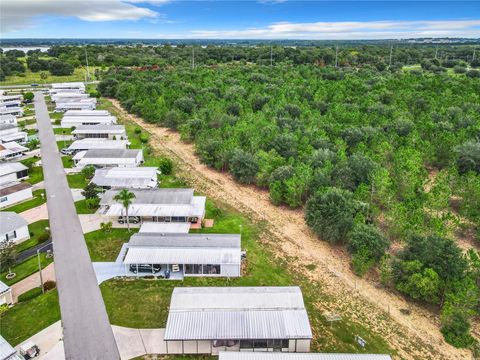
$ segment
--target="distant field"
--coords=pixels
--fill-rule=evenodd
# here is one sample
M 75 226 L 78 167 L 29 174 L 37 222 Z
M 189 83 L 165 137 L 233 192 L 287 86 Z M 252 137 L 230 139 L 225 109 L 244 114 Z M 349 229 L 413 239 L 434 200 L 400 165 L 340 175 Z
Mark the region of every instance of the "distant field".
M 41 72 L 34 73 L 27 69 L 25 73 L 20 75 L 7 76 L 5 81 L 0 81 L 0 86 L 15 85 L 17 84 L 20 85 L 36 83 L 40 84 L 44 83 L 60 82 L 83 81 L 85 80 L 86 71 L 85 68 L 75 68 L 73 75 L 61 76 L 54 76 L 47 72 L 48 76 L 44 81 L 40 76 Z M 98 67 L 89 67 L 91 80 L 96 80 L 94 73 Z

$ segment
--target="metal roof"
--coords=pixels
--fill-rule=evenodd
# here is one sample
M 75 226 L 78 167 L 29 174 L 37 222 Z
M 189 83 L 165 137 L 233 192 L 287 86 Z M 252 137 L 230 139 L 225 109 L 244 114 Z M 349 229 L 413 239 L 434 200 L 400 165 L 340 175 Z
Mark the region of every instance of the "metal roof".
M 72 134 L 77 134 L 98 133 L 116 133 L 120 134 L 125 133 L 125 129 L 124 125 L 117 125 L 101 124 L 97 124 L 95 125 L 80 125 L 76 127 L 74 131 L 72 131 Z
M 0 282 L 0 294 L 2 294 L 11 290 L 11 288 L 7 285 L 1 281 Z
M 111 115 L 109 111 L 107 110 L 67 110 L 64 114 L 64 116 L 107 116 Z
M 241 243 L 241 234 L 218 234 L 190 233 L 183 234 L 181 233 L 172 234 L 150 233 L 137 233 L 130 238 L 129 247 L 133 247 L 137 246 L 144 247 L 180 247 L 203 248 L 236 248 L 240 249 Z
M 62 122 L 76 122 L 81 123 L 85 122 L 92 123 L 96 122 L 101 123 L 116 123 L 117 119 L 115 116 L 108 115 L 106 116 L 65 116 L 62 118 Z
M 247 339 L 312 339 L 312 334 L 300 287 L 204 287 L 192 288 L 186 287 L 184 288 L 177 288 L 173 291 L 164 339 L 169 340 L 215 340 L 226 339 L 230 340 Z
M 4 176 L 21 171 L 26 170 L 28 170 L 28 167 L 23 164 L 19 162 L 12 162 L 10 163 L 1 163 L 0 166 L 0 176 Z
M 3 123 L 1 124 L 0 125 L 0 131 L 5 130 L 11 129 L 18 128 L 18 126 L 14 124 L 8 123 Z
M 149 222 L 144 222 L 139 229 L 139 233 L 152 233 L 175 234 L 185 234 L 189 232 L 190 227 L 190 223 L 171 223 Z
M 73 159 L 86 158 L 136 158 L 141 151 L 136 149 L 105 149 L 101 150 L 94 149 L 84 152 L 78 153 Z M 76 156 L 80 154 L 84 156 Z
M 26 132 L 20 131 L 19 131 L 5 135 L 1 136 L 0 135 L 1 141 L 5 142 L 18 141 L 24 140 L 25 142 L 28 138 L 28 134 Z
M 126 149 L 129 142 L 126 140 L 120 140 L 98 139 L 92 139 L 88 138 L 74 141 L 67 149 L 72 150 L 78 151 L 79 150 L 102 149 Z
M 219 360 L 391 360 L 390 355 L 382 354 L 357 354 L 335 353 L 293 353 L 277 352 L 273 353 L 263 352 L 241 352 L 223 351 L 219 353 Z
M 11 194 L 27 189 L 32 188 L 32 185 L 26 182 L 22 182 L 14 181 L 13 182 L 3 183 L 5 184 L 0 184 L 0 196 L 5 196 Z
M 117 168 L 119 167 L 112 168 L 97 169 L 94 176 L 91 181 L 93 183 L 99 186 L 102 186 L 116 188 L 153 188 L 157 186 L 157 168 L 153 167 Z
M 240 264 L 241 260 L 241 253 L 240 249 L 228 249 L 216 248 L 212 249 L 198 248 L 184 248 L 180 247 L 174 248 L 136 247 L 132 248 L 128 247 L 124 262 L 124 264 L 219 264 Z
M 10 114 L 3 114 L 5 115 L 0 115 L 0 122 L 3 123 L 12 123 L 16 122 L 16 117 Z
M 60 83 L 52 83 L 51 86 L 53 89 L 66 88 L 85 88 L 85 85 L 81 82 L 64 82 Z
M 173 189 L 166 188 L 162 189 L 144 189 L 132 190 L 136 197 L 133 200 L 133 204 L 191 204 L 194 193 L 194 189 Z M 119 190 L 108 190 L 102 196 L 100 204 L 111 204 L 115 203 L 114 197 L 118 194 Z
M 14 360 L 19 359 L 21 358 L 16 356 L 17 352 L 0 334 L 0 360 Z
M 16 213 L 15 212 L 5 211 L 1 211 L 0 214 L 0 233 L 3 234 L 16 230 L 25 226 L 28 226 L 28 222 L 22 217 Z

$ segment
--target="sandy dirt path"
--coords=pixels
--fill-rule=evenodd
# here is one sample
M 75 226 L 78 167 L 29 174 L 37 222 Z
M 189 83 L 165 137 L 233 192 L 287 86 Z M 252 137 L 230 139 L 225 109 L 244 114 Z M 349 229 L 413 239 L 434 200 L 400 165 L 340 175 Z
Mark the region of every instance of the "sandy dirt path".
M 154 152 L 167 155 L 176 162 L 176 173 L 197 190 L 214 199 L 219 200 L 245 213 L 257 221 L 264 221 L 271 236 L 271 243 L 279 256 L 293 258 L 295 263 L 291 265 L 299 269 L 314 280 L 320 281 L 325 290 L 334 299 L 328 306 L 353 319 L 357 319 L 384 337 L 398 353 L 399 357 L 407 359 L 471 359 L 470 351 L 456 349 L 444 342 L 438 326 L 438 317 L 431 312 L 406 301 L 401 297 L 382 288 L 368 280 L 359 278 L 351 272 L 349 255 L 341 248 L 333 247 L 317 238 L 309 229 L 305 223 L 302 210 L 295 210 L 274 206 L 269 200 L 268 192 L 252 186 L 239 185 L 229 174 L 216 171 L 202 164 L 195 155 L 194 145 L 181 142 L 179 134 L 158 126 L 146 123 L 140 118 L 126 112 L 115 99 L 109 99 L 122 118 L 137 124 L 150 133 L 150 143 Z M 315 270 L 307 270 L 306 265 L 316 264 Z M 405 309 L 409 309 L 410 315 L 403 314 Z

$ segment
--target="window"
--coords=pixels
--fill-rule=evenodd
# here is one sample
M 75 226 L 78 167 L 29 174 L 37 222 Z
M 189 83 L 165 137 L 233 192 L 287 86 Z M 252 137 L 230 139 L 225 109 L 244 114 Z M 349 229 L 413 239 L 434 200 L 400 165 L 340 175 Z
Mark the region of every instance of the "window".
M 265 339 L 261 339 L 263 340 L 255 340 L 254 343 L 254 348 L 257 349 L 266 349 L 268 344 L 268 341 Z
M 28 176 L 28 170 L 23 170 L 18 172 L 17 173 L 17 179 L 20 179 L 25 177 Z
M 253 349 L 253 340 L 241 340 L 240 343 L 240 349 Z
M 11 232 L 6 234 L 5 236 L 6 240 L 15 239 L 16 237 L 16 232 L 15 230 Z
M 203 265 L 203 274 L 220 274 L 221 265 L 216 265 L 206 264 L 208 265 Z
M 185 267 L 185 274 L 202 274 L 202 265 L 200 264 L 186 264 Z
M 186 218 L 185 217 L 173 216 L 171 218 L 171 222 L 186 222 Z
M 0 200 L 0 204 L 1 202 L 5 202 L 9 199 L 8 198 L 6 195 L 5 197 L 1 197 Z

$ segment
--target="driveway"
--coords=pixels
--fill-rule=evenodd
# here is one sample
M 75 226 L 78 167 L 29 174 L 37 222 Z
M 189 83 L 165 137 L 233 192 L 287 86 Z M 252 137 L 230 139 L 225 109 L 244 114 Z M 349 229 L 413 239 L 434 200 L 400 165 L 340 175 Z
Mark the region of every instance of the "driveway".
M 86 245 L 82 229 L 74 204 L 71 190 L 68 185 L 64 169 L 57 146 L 44 96 L 41 92 L 35 92 L 34 102 L 39 132 L 47 198 L 49 220 L 55 255 L 55 266 L 64 339 L 65 357 L 69 359 L 96 359 L 115 360 L 119 359 L 119 353 L 105 307 Z
M 39 272 L 36 272 L 28 277 L 16 283 L 11 286 L 12 292 L 13 301 L 15 304 L 18 300 L 18 296 L 33 288 L 40 287 L 41 283 L 40 282 Z M 46 267 L 42 270 L 43 282 L 50 281 L 56 281 L 54 263 L 52 263 Z
M 94 231 L 99 230 L 100 228 L 100 224 L 103 222 L 108 222 L 101 215 L 97 214 L 80 214 L 78 216 L 80 220 L 81 226 L 84 234 Z
M 21 216 L 29 223 L 27 224 L 31 224 L 40 220 L 48 219 L 48 211 L 47 204 L 45 203 L 39 206 L 25 211 L 19 214 Z
M 163 355 L 167 354 L 166 344 L 164 340 L 165 329 L 139 329 L 129 328 L 112 325 L 112 330 L 119 349 L 120 359 L 125 360 L 134 358 L 145 355 Z M 61 321 L 58 321 L 43 330 L 24 342 L 31 341 L 39 346 L 40 350 L 40 354 L 39 360 L 65 360 L 64 349 L 63 347 Z M 19 349 L 21 344 L 15 348 Z

